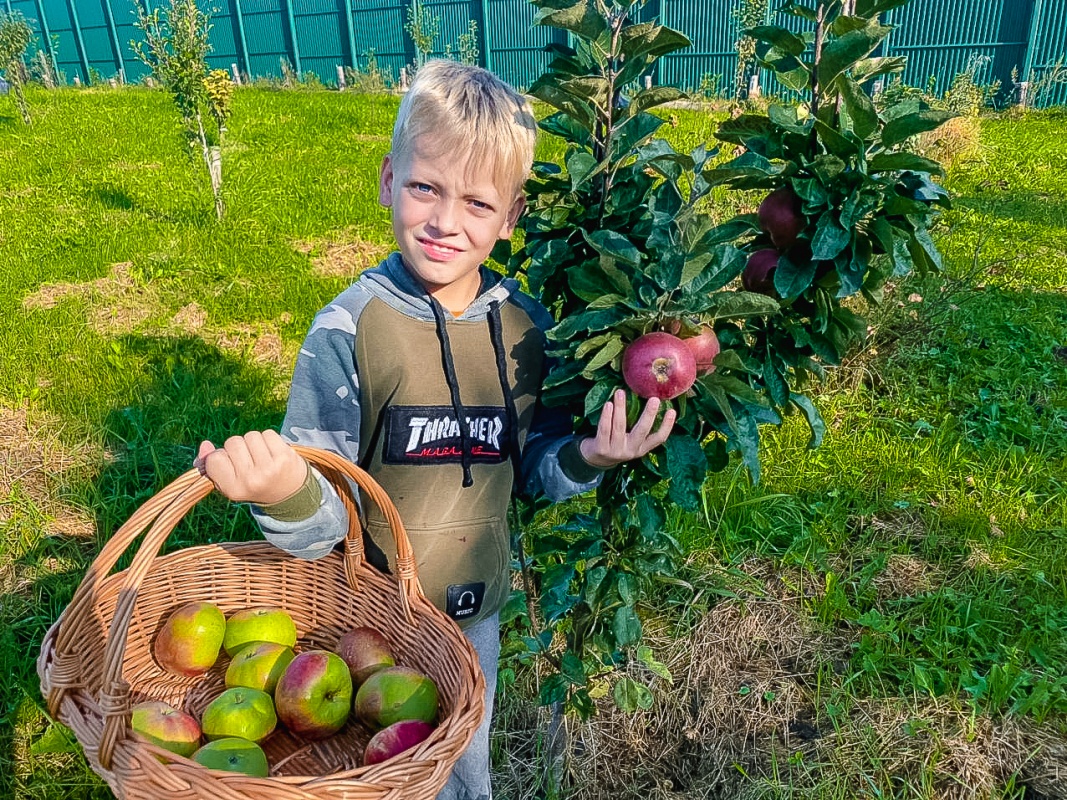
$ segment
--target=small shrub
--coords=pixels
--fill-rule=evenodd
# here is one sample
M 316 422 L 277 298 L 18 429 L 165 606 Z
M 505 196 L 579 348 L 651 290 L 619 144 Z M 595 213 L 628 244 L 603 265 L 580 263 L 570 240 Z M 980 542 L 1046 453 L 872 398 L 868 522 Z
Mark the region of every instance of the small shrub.
M 354 92 L 368 94 L 378 94 L 392 92 L 395 88 L 395 82 L 392 75 L 381 68 L 379 64 L 374 49 L 365 52 L 366 66 L 362 69 L 358 64 L 354 67 L 346 67 L 344 71 L 347 86 Z
M 33 37 L 33 30 L 21 13 L 14 11 L 8 13 L 0 11 L 0 70 L 11 87 L 11 92 L 18 110 L 25 124 L 32 124 L 29 106 L 24 93 L 24 85 L 28 76 L 24 59 L 26 51 Z

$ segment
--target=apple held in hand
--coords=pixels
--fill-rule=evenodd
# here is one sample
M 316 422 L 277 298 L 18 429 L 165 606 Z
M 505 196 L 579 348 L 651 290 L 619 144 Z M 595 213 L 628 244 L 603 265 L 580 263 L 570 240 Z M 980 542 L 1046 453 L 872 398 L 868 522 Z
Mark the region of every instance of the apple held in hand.
M 270 695 L 263 691 L 244 687 L 234 687 L 226 690 L 209 704 L 202 715 L 201 724 L 204 735 L 210 740 L 232 737 L 238 737 L 254 742 L 260 741 L 268 736 L 276 726 L 278 718 Z
M 295 646 L 297 634 L 295 625 L 290 615 L 281 608 L 273 607 L 258 607 L 236 611 L 226 621 L 223 645 L 228 655 L 234 656 L 244 645 L 255 642 L 271 642 L 281 644 L 291 648 Z
M 225 685 L 230 688 L 243 687 L 258 689 L 272 694 L 280 677 L 294 657 L 292 648 L 272 642 L 259 642 L 245 645 L 233 656 L 225 675 Z
M 182 606 L 172 613 L 157 635 L 153 643 L 153 654 L 158 664 L 167 672 L 192 677 L 202 675 L 216 663 L 226 628 L 225 616 L 219 608 L 208 602 L 191 602 Z
M 371 738 L 364 752 L 364 765 L 370 765 L 383 762 L 413 747 L 427 739 L 434 730 L 434 726 L 421 720 L 404 720 L 392 724 L 378 732 Z
M 133 705 L 131 712 L 131 726 L 134 731 L 152 743 L 184 757 L 190 757 L 199 747 L 201 736 L 200 725 L 194 717 L 161 701 L 147 701 Z
M 355 687 L 359 686 L 372 674 L 381 669 L 396 665 L 387 639 L 376 629 L 366 626 L 360 626 L 347 631 L 339 640 L 336 651 L 349 667 Z
M 287 667 L 275 689 L 275 701 L 278 715 L 283 724 L 294 734 L 310 740 L 323 739 L 338 731 L 347 721 L 352 705 L 353 685 L 349 666 L 335 653 L 322 650 L 313 650 L 298 654 Z
M 206 768 L 246 774 L 255 777 L 269 777 L 269 767 L 266 755 L 258 744 L 241 738 L 231 737 L 209 742 L 194 753 L 192 759 Z
M 686 392 L 696 380 L 696 362 L 693 354 L 680 338 L 664 331 L 657 331 L 640 336 L 625 348 L 622 360 L 622 374 L 626 385 L 642 398 L 658 397 L 662 400 L 671 399 Z
M 381 670 L 370 676 L 357 692 L 354 706 L 357 716 L 365 723 L 374 729 L 384 728 L 403 720 L 420 720 L 430 724 L 436 719 L 439 701 L 437 687 L 431 679 L 419 672 L 410 668 L 397 666 Z

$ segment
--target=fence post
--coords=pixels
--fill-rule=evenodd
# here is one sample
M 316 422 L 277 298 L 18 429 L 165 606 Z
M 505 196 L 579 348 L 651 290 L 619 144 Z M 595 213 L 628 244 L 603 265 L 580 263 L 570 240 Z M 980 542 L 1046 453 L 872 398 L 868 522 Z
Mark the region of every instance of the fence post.
M 354 33 L 353 9 L 351 0 L 345 0 L 344 4 L 345 22 L 345 28 L 349 45 L 351 61 L 351 65 L 353 69 L 358 69 L 357 56 Z
M 1019 104 L 1026 107 L 1028 103 L 1027 90 L 1031 83 L 1031 74 L 1033 70 L 1034 53 L 1043 9 L 1043 0 L 1033 0 L 1029 29 L 1024 58 L 1024 64 L 1021 77 Z
M 242 5 L 240 0 L 233 0 L 236 19 L 238 28 L 239 42 L 241 53 L 241 57 L 244 63 L 244 71 L 246 76 L 251 76 L 251 70 Z
M 286 9 L 288 24 L 292 46 L 293 64 L 297 77 L 302 79 L 302 71 L 299 46 L 297 39 L 297 35 L 293 7 L 293 0 L 282 0 Z
M 125 72 L 124 60 L 121 53 L 121 44 L 119 39 L 111 5 L 111 0 L 102 0 L 115 57 L 115 61 L 117 69 L 119 75 L 124 76 Z
M 489 19 L 488 0 L 480 0 L 481 23 L 483 55 L 483 65 L 487 70 L 492 71 L 493 65 L 491 50 L 489 27 Z
M 36 0 L 36 4 L 39 26 L 43 35 L 46 50 L 52 65 L 52 68 L 57 84 L 60 79 L 57 62 L 54 50 L 49 26 L 43 5 L 43 0 Z
M 90 67 L 82 35 L 82 31 L 76 8 L 75 0 L 67 0 L 67 4 L 70 14 L 78 52 L 80 64 L 84 73 L 85 81 L 87 85 L 91 83 L 90 76 Z

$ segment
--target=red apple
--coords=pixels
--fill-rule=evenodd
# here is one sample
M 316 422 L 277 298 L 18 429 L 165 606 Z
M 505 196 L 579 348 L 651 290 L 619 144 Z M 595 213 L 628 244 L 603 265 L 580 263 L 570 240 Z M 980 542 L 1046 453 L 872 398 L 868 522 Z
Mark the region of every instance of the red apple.
M 696 376 L 696 362 L 693 354 L 680 338 L 666 332 L 658 331 L 643 335 L 627 346 L 623 354 L 622 373 L 627 386 L 642 398 L 657 397 L 664 400 L 673 398 L 686 392 L 694 383 Z
M 381 729 L 403 720 L 419 720 L 432 724 L 436 718 L 439 702 L 437 687 L 430 678 L 411 668 L 396 666 L 381 670 L 371 675 L 358 690 L 354 705 L 356 715 L 366 724 L 374 729 Z
M 245 645 L 233 656 L 225 675 L 225 685 L 230 688 L 239 686 L 258 689 L 271 694 L 284 671 L 295 656 L 292 648 L 272 642 L 259 642 Z
M 190 757 L 199 747 L 201 736 L 200 725 L 194 717 L 161 701 L 147 701 L 133 705 L 131 712 L 131 726 L 134 731 L 152 743 L 184 757 Z
M 802 211 L 801 201 L 790 186 L 783 186 L 770 193 L 761 203 L 757 213 L 761 229 L 769 234 L 776 249 L 782 251 L 791 247 L 807 223 Z
M 156 661 L 163 669 L 171 673 L 192 677 L 202 675 L 216 663 L 227 625 L 222 611 L 211 603 L 203 602 L 190 602 L 175 610 L 167 620 L 153 642 L 153 653 Z
M 684 339 L 683 342 L 693 354 L 696 364 L 696 376 L 712 373 L 715 369 L 714 360 L 720 351 L 720 344 L 713 327 L 706 325 L 698 335 Z
M 358 687 L 372 674 L 380 669 L 396 665 L 387 639 L 376 629 L 365 626 L 358 626 L 346 632 L 340 639 L 337 646 L 337 654 L 348 664 L 353 680 L 354 686 Z
M 194 753 L 191 759 L 210 769 L 241 773 L 256 777 L 269 777 L 269 767 L 266 755 L 258 744 L 241 738 L 231 737 L 209 742 Z
M 231 737 L 237 737 L 251 741 L 258 742 L 267 737 L 275 728 L 278 720 L 271 696 L 261 690 L 242 687 L 235 687 L 226 690 L 209 704 L 202 715 L 201 724 L 204 735 L 210 740 Z
M 328 737 L 340 729 L 346 722 L 352 706 L 353 686 L 349 666 L 335 653 L 322 650 L 313 650 L 298 654 L 285 670 L 275 689 L 275 701 L 279 718 L 291 732 L 306 739 L 316 740 Z
M 774 287 L 774 275 L 778 264 L 779 254 L 777 250 L 768 248 L 759 250 L 751 254 L 741 277 L 743 287 L 746 291 L 759 293 L 771 296 L 778 296 Z
M 395 723 L 377 732 L 370 740 L 364 752 L 364 765 L 370 765 L 383 762 L 420 743 L 427 739 L 434 730 L 434 726 L 421 720 L 404 720 Z
M 255 642 L 274 642 L 291 648 L 295 646 L 297 635 L 295 624 L 289 614 L 279 607 L 257 607 L 238 611 L 231 615 L 226 621 L 223 645 L 227 653 L 232 657 L 244 645 Z

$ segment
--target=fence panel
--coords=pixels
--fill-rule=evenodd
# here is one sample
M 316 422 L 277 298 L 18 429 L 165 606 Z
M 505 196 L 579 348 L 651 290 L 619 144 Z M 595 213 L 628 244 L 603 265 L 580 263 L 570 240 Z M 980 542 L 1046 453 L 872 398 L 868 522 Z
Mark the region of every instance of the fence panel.
M 1053 80 L 1067 65 L 1067 0 L 917 0 L 889 13 L 889 21 L 898 26 L 886 42 L 885 53 L 908 56 L 905 82 L 924 87 L 932 76 L 937 92 L 948 88 L 954 76 L 980 59 L 979 82 L 998 81 L 1009 90 L 1013 68 L 1023 80 L 1031 72 L 1031 101 L 1040 105 L 1067 103 L 1067 82 Z M 234 63 L 251 76 L 280 76 L 282 58 L 298 71 L 314 73 L 326 82 L 335 82 L 337 65 L 365 67 L 372 50 L 382 71 L 397 81 L 401 68 L 415 60 L 414 44 L 405 29 L 411 0 L 215 0 L 221 6 L 213 16 L 211 67 L 228 68 Z M 140 36 L 133 23 L 136 2 L 158 5 L 166 0 L 2 0 L 32 20 L 46 54 L 45 39 L 50 38 L 58 71 L 86 82 L 92 72 L 108 79 L 121 68 L 134 81 L 146 72 L 128 44 Z M 549 59 L 542 49 L 551 41 L 566 42 L 566 33 L 531 25 L 536 9 L 526 0 L 423 0 L 424 13 L 439 23 L 432 55 L 458 55 L 460 37 L 468 33 L 471 19 L 477 23 L 478 61 L 518 87 L 527 87 L 541 72 Z M 641 19 L 656 19 L 685 33 L 694 44 L 689 50 L 663 58 L 654 81 L 688 90 L 715 86 L 721 93 L 732 94 L 736 63 L 737 26 L 733 16 L 742 0 L 650 0 L 635 9 Z M 760 74 L 764 91 L 790 97 L 765 70 Z M 777 16 L 772 20 L 796 31 L 809 24 L 796 18 Z

